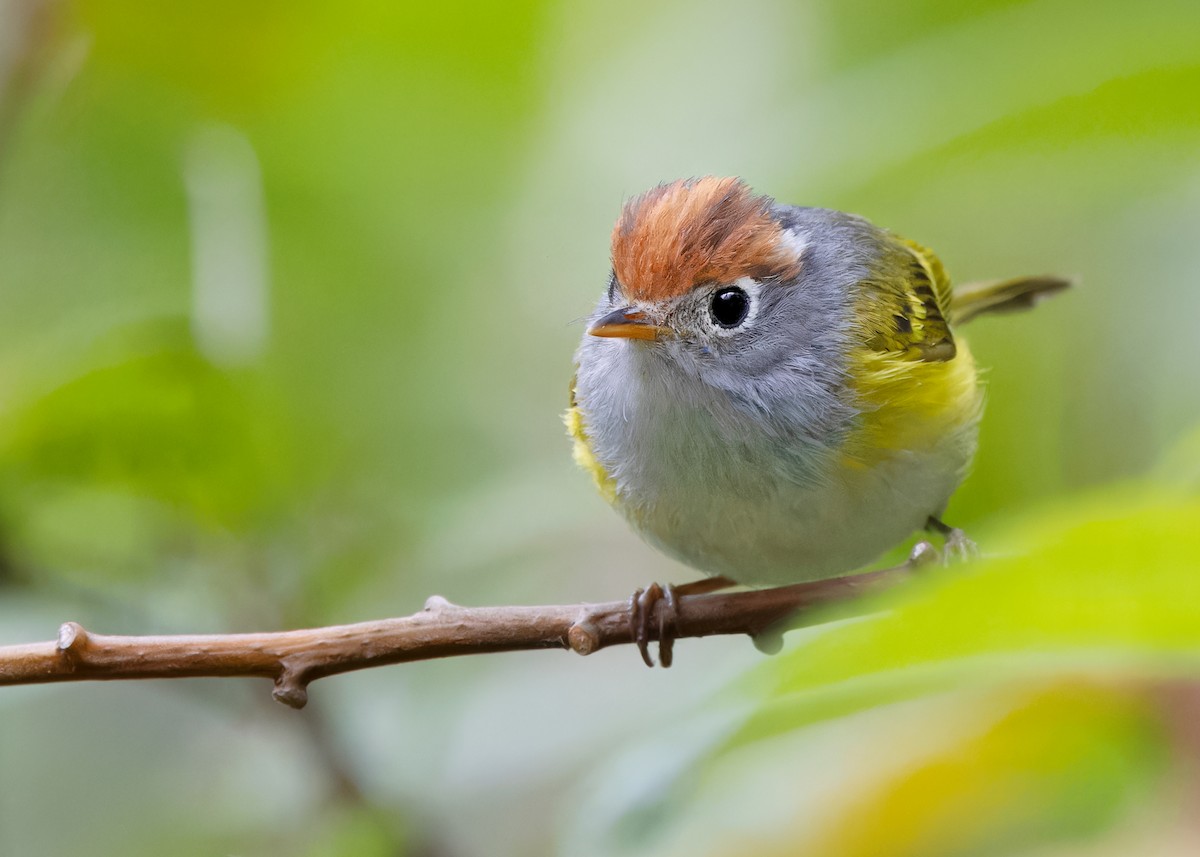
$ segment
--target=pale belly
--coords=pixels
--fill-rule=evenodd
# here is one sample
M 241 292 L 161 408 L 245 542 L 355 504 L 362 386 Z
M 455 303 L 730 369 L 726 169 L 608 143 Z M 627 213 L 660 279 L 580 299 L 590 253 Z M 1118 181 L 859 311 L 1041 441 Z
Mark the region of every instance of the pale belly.
M 577 384 L 578 403 L 567 419 L 577 443 L 576 459 L 593 473 L 601 490 L 648 542 L 700 571 L 755 585 L 782 584 L 826 578 L 852 572 L 877 559 L 941 512 L 965 474 L 975 450 L 980 403 L 972 363 L 964 347 L 954 365 L 938 364 L 930 372 L 956 372 L 957 382 L 915 387 L 925 397 L 894 395 L 885 406 L 818 424 L 823 415 L 835 413 L 836 404 L 821 403 L 819 389 L 797 399 L 810 408 L 791 424 L 780 424 L 738 407 L 729 397 L 694 386 L 686 394 L 632 361 L 610 361 L 581 360 Z
M 905 452 L 865 470 L 844 469 L 833 461 L 829 478 L 816 485 L 803 485 L 760 472 L 754 492 L 737 485 L 711 483 L 664 490 L 650 504 L 630 505 L 618 499 L 617 504 L 637 531 L 653 545 L 696 569 L 749 584 L 784 584 L 838 576 L 866 565 L 925 525 L 929 516 L 940 514 L 970 460 L 968 444 L 950 443 L 943 448 L 924 452 Z

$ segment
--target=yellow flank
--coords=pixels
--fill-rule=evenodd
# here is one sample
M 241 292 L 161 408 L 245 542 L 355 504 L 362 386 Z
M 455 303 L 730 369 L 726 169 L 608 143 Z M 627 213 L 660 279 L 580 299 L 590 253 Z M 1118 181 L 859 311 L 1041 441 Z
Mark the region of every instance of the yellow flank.
M 616 483 L 595 457 L 584 428 L 582 415 L 579 409 L 574 403 L 572 394 L 572 404 L 564 415 L 564 422 L 573 441 L 573 456 L 576 463 L 582 468 L 590 473 L 602 497 L 611 504 L 616 504 Z
M 903 352 L 883 352 L 862 348 L 851 354 L 853 382 L 863 413 L 858 429 L 848 440 L 843 451 L 845 464 L 865 469 L 898 452 L 928 450 L 945 441 L 947 436 L 963 430 L 978 419 L 982 406 L 982 395 L 973 358 L 964 340 L 958 338 L 956 357 L 946 361 L 913 360 Z
M 965 341 L 954 335 L 947 323 L 952 297 L 950 283 L 936 255 L 919 245 L 904 241 L 915 259 L 910 278 L 865 283 L 854 312 L 863 345 L 851 351 L 849 373 L 863 415 L 858 429 L 845 445 L 842 459 L 851 468 L 867 468 L 899 452 L 930 450 L 972 425 L 980 416 L 983 401 L 975 364 Z

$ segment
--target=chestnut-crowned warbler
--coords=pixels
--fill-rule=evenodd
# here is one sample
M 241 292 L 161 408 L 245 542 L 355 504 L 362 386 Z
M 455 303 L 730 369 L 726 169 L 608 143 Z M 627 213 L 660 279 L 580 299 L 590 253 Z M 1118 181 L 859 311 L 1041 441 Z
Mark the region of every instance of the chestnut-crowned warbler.
M 663 184 L 627 202 L 612 232 L 612 274 L 580 346 L 567 421 L 578 463 L 592 474 L 600 491 L 648 542 L 700 571 L 749 585 L 785 584 L 840 575 L 864 566 L 923 526 L 955 534 L 938 519 L 972 462 L 983 400 L 976 364 L 957 328 L 979 314 L 1021 308 L 1069 284 L 1065 278 L 1038 276 L 952 288 L 938 258 L 925 248 L 846 212 L 778 204 L 734 178 L 705 177 Z

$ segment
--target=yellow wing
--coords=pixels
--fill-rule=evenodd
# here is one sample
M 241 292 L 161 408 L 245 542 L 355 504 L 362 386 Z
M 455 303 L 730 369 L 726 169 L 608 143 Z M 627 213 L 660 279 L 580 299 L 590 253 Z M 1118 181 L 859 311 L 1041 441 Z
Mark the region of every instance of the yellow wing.
M 940 262 L 932 252 L 913 242 L 900 239 L 908 255 L 901 264 L 901 270 L 890 276 L 869 282 L 861 306 L 862 319 L 867 337 L 867 344 L 871 349 L 908 359 L 935 362 L 947 361 L 955 356 L 957 350 L 948 320 L 950 316 L 951 290 L 949 281 Z
M 1074 284 L 1071 279 L 1052 275 L 1043 275 L 967 284 L 953 289 L 938 257 L 933 252 L 910 240 L 898 239 L 912 256 L 903 264 L 900 275 L 870 282 L 863 310 L 868 345 L 876 350 L 926 361 L 945 361 L 953 358 L 957 350 L 951 326 L 964 324 L 983 314 L 1017 311 L 1030 308 L 1043 298 L 1064 290 Z
M 964 339 L 956 341 L 951 327 L 985 313 L 1021 309 L 1070 285 L 1070 280 L 1058 277 L 1031 277 L 966 286 L 953 290 L 938 257 L 917 243 L 896 238 L 907 255 L 876 279 L 863 283 L 856 314 L 860 324 L 861 345 L 852 356 L 852 380 L 865 411 L 862 426 L 847 447 L 847 460 L 866 464 L 892 450 L 915 450 L 940 443 L 950 436 L 971 437 L 983 403 L 975 366 Z
M 860 325 L 861 344 L 851 355 L 851 381 L 864 414 L 857 430 L 845 443 L 843 461 L 852 468 L 865 468 L 890 456 L 935 448 L 944 443 L 970 445 L 983 401 L 974 363 L 965 341 L 956 342 L 949 323 L 951 295 L 950 283 L 936 255 L 913 242 L 897 239 L 904 254 L 877 278 L 862 284 L 856 315 Z

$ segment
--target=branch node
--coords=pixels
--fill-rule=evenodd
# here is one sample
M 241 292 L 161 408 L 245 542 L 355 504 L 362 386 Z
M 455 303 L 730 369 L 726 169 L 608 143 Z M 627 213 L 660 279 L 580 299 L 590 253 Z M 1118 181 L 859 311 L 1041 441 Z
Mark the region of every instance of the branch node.
M 423 608 L 427 612 L 435 612 L 455 607 L 456 606 L 442 596 L 434 594 L 428 597 Z
M 57 639 L 56 648 L 69 665 L 72 670 L 80 663 L 81 657 L 88 644 L 88 635 L 86 630 L 77 622 L 67 621 L 60 626 Z
M 572 624 L 568 631 L 567 640 L 569 647 L 578 654 L 585 656 L 591 654 L 600 648 L 601 640 L 599 630 L 590 619 L 583 617 Z
M 916 569 L 924 567 L 939 561 L 941 553 L 933 544 L 926 540 L 915 543 L 911 550 L 907 565 L 911 569 Z
M 753 644 L 758 651 L 766 655 L 776 655 L 782 650 L 784 643 L 784 634 L 788 627 L 783 623 L 779 623 L 750 636 Z
M 294 709 L 303 709 L 308 701 L 307 682 L 303 670 L 292 667 L 284 662 L 282 672 L 276 677 L 272 696 L 275 700 Z

